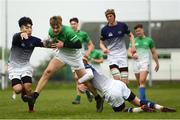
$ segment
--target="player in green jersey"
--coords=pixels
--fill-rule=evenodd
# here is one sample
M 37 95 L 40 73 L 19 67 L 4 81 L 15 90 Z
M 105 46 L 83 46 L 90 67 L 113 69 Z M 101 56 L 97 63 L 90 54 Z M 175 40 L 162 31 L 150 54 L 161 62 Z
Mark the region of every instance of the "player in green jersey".
M 94 49 L 90 54 L 88 57 L 88 61 L 92 64 L 90 65 L 93 65 L 93 67 L 100 71 L 101 71 L 101 67 L 100 64 L 103 63 L 104 60 L 102 51 L 98 50 L 99 49 Z
M 98 94 L 96 90 L 96 89 L 87 81 L 92 79 L 92 76 L 86 73 L 82 59 L 82 57 L 81 53 L 79 49 L 81 48 L 81 43 L 78 37 L 75 33 L 70 27 L 63 25 L 62 24 L 62 20 L 61 16 L 51 16 L 49 23 L 50 21 L 49 37 L 52 43 L 51 46 L 53 48 L 59 49 L 58 54 L 50 61 L 48 66 L 41 77 L 37 84 L 36 89 L 32 96 L 32 100 L 34 104 L 41 91 L 47 83 L 49 78 L 53 73 L 59 69 L 64 67 L 67 64 L 71 66 L 75 71 L 79 79 L 78 80 L 79 83 L 84 83 L 93 94 L 95 97 L 96 102 L 96 106 L 97 112 L 101 112 L 103 108 L 103 102 L 104 102 L 103 98 L 99 95 Z
M 73 19 L 72 17 L 69 21 L 72 29 L 73 29 L 76 34 L 80 39 L 82 46 L 81 52 L 82 52 L 84 57 L 88 57 L 91 52 L 94 48 L 94 46 L 90 38 L 86 32 L 81 30 L 79 30 L 79 22 L 78 18 L 74 17 Z M 80 104 L 81 95 L 80 95 L 81 93 L 79 89 L 78 90 L 78 85 L 79 83 L 77 82 L 78 78 L 76 73 L 75 72 L 73 68 L 72 69 L 74 78 L 76 82 L 76 94 L 77 94 L 75 99 L 73 100 L 72 104 Z M 93 98 L 93 97 L 90 93 L 89 91 L 85 91 L 86 94 L 89 102 L 92 102 Z M 85 50 L 85 46 L 87 45 L 87 50 Z
M 134 28 L 136 36 L 138 36 L 135 39 L 135 43 L 136 51 L 137 51 L 133 56 L 130 51 L 131 51 L 131 43 L 128 51 L 128 55 L 134 59 L 133 62 L 133 70 L 135 74 L 135 76 L 139 83 L 139 90 L 140 98 L 141 100 L 146 99 L 145 93 L 145 89 L 146 81 L 148 75 L 150 62 L 150 53 L 151 51 L 154 60 L 156 64 L 155 69 L 156 73 L 159 69 L 159 64 L 158 57 L 155 46 L 154 42 L 150 37 L 146 37 L 144 33 L 143 25 L 141 24 L 137 24 Z

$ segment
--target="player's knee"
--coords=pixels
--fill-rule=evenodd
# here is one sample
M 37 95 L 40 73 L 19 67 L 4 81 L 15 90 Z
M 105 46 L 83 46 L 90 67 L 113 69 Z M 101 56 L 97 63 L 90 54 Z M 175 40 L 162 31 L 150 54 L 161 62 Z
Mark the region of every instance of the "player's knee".
M 29 85 L 28 87 L 24 87 L 27 94 L 30 95 L 31 95 L 32 89 Z
M 126 84 L 126 85 L 129 84 L 129 80 L 127 79 L 122 79 L 120 80 Z
M 45 77 L 49 77 L 52 73 L 52 69 L 49 69 L 45 70 L 44 74 L 43 74 Z
M 110 65 L 109 68 L 110 66 L 111 73 L 114 78 L 115 79 L 119 79 L 120 81 L 120 73 L 119 69 L 117 65 Z
M 146 81 L 144 80 L 139 80 L 139 84 L 141 87 L 145 87 Z
M 22 84 L 20 79 L 14 78 L 16 79 L 12 79 L 11 83 L 12 82 L 13 91 L 14 90 L 16 94 L 19 94 L 22 90 L 23 89 Z
M 13 86 L 13 89 L 16 94 L 22 93 L 21 92 L 23 88 L 21 84 L 16 84 L 18 85 Z
M 113 75 L 113 78 L 116 80 L 121 80 L 120 76 L 119 75 L 115 76 L 117 75 Z

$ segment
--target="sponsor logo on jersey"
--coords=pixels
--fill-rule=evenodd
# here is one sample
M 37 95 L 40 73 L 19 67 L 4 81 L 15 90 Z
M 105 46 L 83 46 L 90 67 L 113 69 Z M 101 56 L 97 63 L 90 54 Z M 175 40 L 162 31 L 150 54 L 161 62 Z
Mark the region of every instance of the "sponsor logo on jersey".
M 122 31 L 118 31 L 118 34 L 122 34 Z
M 114 35 L 110 32 L 108 35 L 108 37 L 112 37 Z

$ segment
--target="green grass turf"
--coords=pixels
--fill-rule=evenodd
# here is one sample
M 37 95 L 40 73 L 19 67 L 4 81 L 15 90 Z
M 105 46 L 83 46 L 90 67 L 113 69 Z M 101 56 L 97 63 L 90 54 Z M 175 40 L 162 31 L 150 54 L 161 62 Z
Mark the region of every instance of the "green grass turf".
M 6 90 L 0 92 L 0 119 L 56 119 L 180 119 L 180 83 L 168 82 L 162 83 L 156 83 L 151 87 L 146 88 L 147 92 L 148 99 L 163 105 L 172 107 L 177 109 L 177 113 L 162 113 L 158 112 L 152 113 L 114 113 L 110 106 L 106 102 L 104 105 L 104 109 L 102 113 L 96 113 L 95 104 L 95 100 L 91 103 L 88 102 L 85 95 L 82 95 L 81 100 L 81 105 L 72 105 L 71 103 L 75 96 L 75 89 L 74 84 L 58 83 L 54 84 L 50 83 L 42 92 L 38 99 L 36 104 L 34 113 L 27 113 L 27 104 L 22 102 L 19 94 L 16 100 L 11 100 L 12 91 L 10 88 Z M 129 86 L 132 90 L 134 92 L 138 95 L 138 91 L 136 83 L 131 83 Z M 128 102 L 126 106 L 132 106 Z

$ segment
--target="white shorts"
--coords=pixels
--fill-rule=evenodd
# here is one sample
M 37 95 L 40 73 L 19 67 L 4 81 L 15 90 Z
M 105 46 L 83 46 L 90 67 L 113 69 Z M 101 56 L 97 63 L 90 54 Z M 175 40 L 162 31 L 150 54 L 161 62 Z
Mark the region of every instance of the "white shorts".
M 24 66 L 20 67 L 22 68 L 18 67 L 8 66 L 8 72 L 10 81 L 11 80 L 15 78 L 20 79 L 25 76 L 27 76 L 32 77 L 33 73 L 33 69 L 31 65 L 28 65 Z
M 105 97 L 105 99 L 111 107 L 118 107 L 124 103 L 127 98 L 128 100 L 128 96 L 129 97 L 131 92 L 130 90 L 126 85 L 126 84 L 118 80 L 113 80 L 113 82 L 110 87 L 110 89 L 109 89 L 104 93 Z
M 120 68 L 128 67 L 128 64 L 127 57 L 123 57 L 113 56 L 108 56 L 108 60 L 110 65 L 114 65 L 112 64 L 118 65 L 119 69 Z
M 69 66 L 73 69 L 71 70 L 78 70 L 84 68 L 85 68 L 82 60 L 82 55 L 79 49 L 78 49 L 63 48 L 56 54 L 55 58 L 64 63 L 65 64 L 71 65 Z
M 149 73 L 149 62 L 145 60 L 144 61 L 142 60 L 140 61 L 134 61 L 133 64 L 133 69 L 134 73 L 138 73 L 142 71 L 148 71 Z

